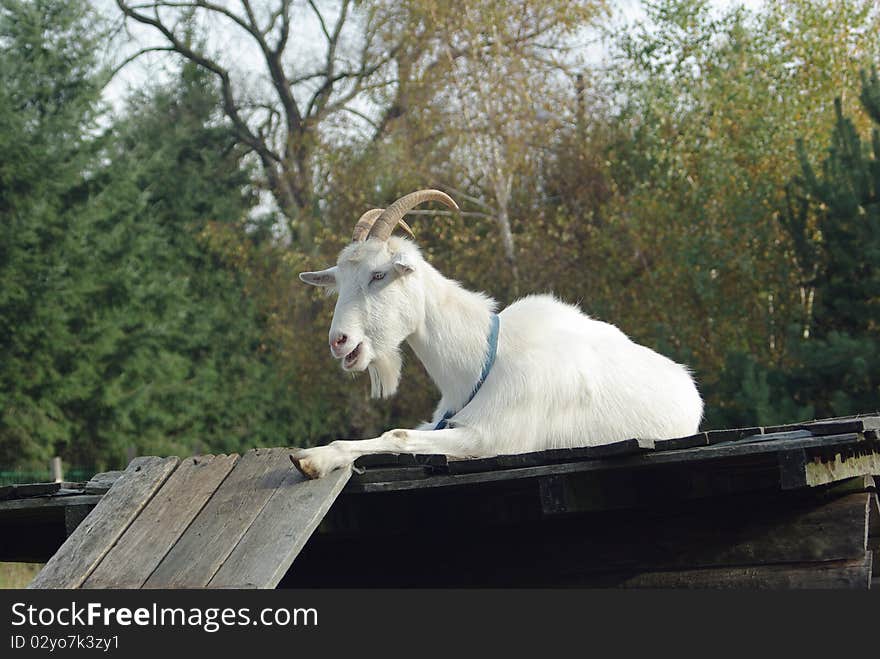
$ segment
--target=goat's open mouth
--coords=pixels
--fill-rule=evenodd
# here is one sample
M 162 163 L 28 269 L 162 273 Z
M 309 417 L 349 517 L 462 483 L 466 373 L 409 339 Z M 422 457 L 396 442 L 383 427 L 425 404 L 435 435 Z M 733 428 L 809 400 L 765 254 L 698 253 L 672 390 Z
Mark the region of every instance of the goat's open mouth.
M 350 368 L 354 366 L 358 359 L 361 353 L 362 343 L 359 343 L 352 351 L 345 356 L 343 363 L 346 368 Z

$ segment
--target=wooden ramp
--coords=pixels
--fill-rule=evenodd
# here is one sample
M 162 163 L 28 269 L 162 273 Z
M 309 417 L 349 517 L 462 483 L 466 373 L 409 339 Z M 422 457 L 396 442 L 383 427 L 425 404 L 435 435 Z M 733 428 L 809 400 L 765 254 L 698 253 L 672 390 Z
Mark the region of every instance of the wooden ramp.
M 308 481 L 289 463 L 289 448 L 253 449 L 244 455 L 207 455 L 183 459 L 152 457 L 136 458 L 92 511 L 75 530 L 28 587 L 32 588 L 275 588 L 350 478 L 350 470 L 340 470 L 323 479 Z

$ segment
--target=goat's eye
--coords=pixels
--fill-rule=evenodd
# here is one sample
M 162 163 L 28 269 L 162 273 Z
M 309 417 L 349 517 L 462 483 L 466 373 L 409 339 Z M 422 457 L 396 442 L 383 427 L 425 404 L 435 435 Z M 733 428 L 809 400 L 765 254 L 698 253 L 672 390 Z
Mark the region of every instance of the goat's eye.
M 374 272 L 372 275 L 371 280 L 374 281 L 378 281 L 384 279 L 387 273 L 379 271 L 381 272 Z

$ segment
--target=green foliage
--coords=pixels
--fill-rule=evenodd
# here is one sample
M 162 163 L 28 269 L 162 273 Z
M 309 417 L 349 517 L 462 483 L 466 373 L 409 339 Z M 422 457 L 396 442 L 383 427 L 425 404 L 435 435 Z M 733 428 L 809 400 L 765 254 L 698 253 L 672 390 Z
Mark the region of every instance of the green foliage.
M 324 267 L 335 258 L 360 213 L 427 184 L 451 187 L 468 215 L 415 218 L 414 227 L 426 258 L 447 274 L 508 304 L 515 288 L 498 224 L 492 177 L 513 182 L 504 205 L 515 240 L 520 294 L 550 291 L 693 368 L 707 403 L 706 427 L 741 426 L 873 410 L 878 406 L 880 302 L 880 89 L 876 69 L 859 77 L 859 68 L 880 56 L 879 25 L 873 1 L 784 0 L 752 13 L 738 7 L 718 12 L 707 0 L 660 0 L 647 5 L 652 28 L 638 26 L 615 35 L 614 62 L 565 108 L 566 91 L 543 79 L 544 113 L 522 112 L 496 94 L 455 120 L 464 100 L 452 61 L 431 69 L 432 84 L 404 96 L 419 112 L 391 123 L 381 139 L 348 141 L 327 135 L 314 150 L 314 235 L 307 245 L 275 233 L 287 223 L 258 203 L 266 190 L 253 157 L 224 118 L 214 78 L 190 63 L 169 82 L 134 94 L 116 118 L 101 107 L 99 81 L 106 78 L 94 55 L 107 39 L 87 4 L 68 0 L 0 0 L 0 379 L 0 465 L 37 468 L 56 453 L 69 464 L 120 465 L 129 453 L 237 452 L 255 445 L 303 445 L 415 425 L 428 416 L 437 397 L 421 365 L 409 354 L 400 393 L 391 401 L 370 401 L 366 377 L 353 381 L 330 360 L 324 345 L 334 303 L 296 278 L 299 271 Z M 534 78 L 495 77 L 499 91 L 528 99 Z M 504 143 L 504 167 L 486 174 L 486 147 Z M 444 6 L 427 3 L 424 26 L 453 17 Z M 467 25 L 479 44 L 481 13 Z M 485 91 L 475 69 L 473 98 Z
M 858 79 L 858 64 L 878 56 L 878 42 L 852 36 L 876 32 L 878 16 L 868 1 L 853 3 L 788 0 L 752 13 L 739 8 L 716 12 L 708 1 L 668 0 L 649 4 L 650 27 L 628 31 L 617 37 L 617 60 L 591 92 L 609 100 L 590 107 L 590 120 L 558 131 L 544 147 L 533 175 L 516 180 L 510 208 L 520 271 L 526 274 L 519 293 L 551 291 L 694 369 L 707 403 L 706 427 L 784 422 L 809 417 L 829 407 L 812 397 L 799 395 L 792 377 L 804 358 L 797 349 L 805 306 L 791 238 L 778 220 L 787 182 L 799 169 L 796 138 L 803 137 L 811 158 L 820 155 L 834 96 Z M 311 267 L 324 267 L 344 243 L 352 222 L 362 211 L 423 185 L 427 172 L 476 198 L 491 199 L 493 193 L 461 175 L 469 166 L 444 147 L 457 136 L 447 124 L 416 125 L 423 132 L 412 138 L 413 125 L 377 145 L 348 145 L 324 156 L 324 164 L 333 183 L 325 220 L 332 230 L 318 238 L 324 253 L 306 256 Z M 507 303 L 511 301 L 508 271 L 493 218 L 419 217 L 414 226 L 429 259 L 444 272 Z M 360 436 L 389 427 L 405 427 L 423 418 L 435 399 L 419 365 L 407 364 L 406 385 L 393 402 L 364 404 L 365 383 L 341 382 L 326 359 L 327 370 L 312 375 L 329 397 L 352 412 L 328 424 L 326 438 Z M 322 346 L 332 306 L 317 293 L 292 292 L 300 315 L 292 323 L 311 332 L 296 338 Z M 866 121 L 851 93 L 844 104 L 859 127 Z M 301 345 L 282 342 L 303 366 L 316 357 L 301 353 Z M 464 210 L 481 212 L 487 209 L 465 199 Z
M 880 219 L 877 191 L 880 187 L 879 148 L 875 127 L 873 159 L 861 141 L 852 121 L 844 117 L 839 101 L 835 106 L 836 123 L 828 153 L 819 175 L 811 165 L 802 141 L 798 143 L 803 175 L 794 181 L 790 194 L 792 198 L 785 216 L 787 230 L 792 236 L 799 264 L 807 279 L 805 283 L 818 291 L 810 329 L 813 334 L 822 337 L 835 330 L 863 333 L 878 323 L 878 300 L 880 296 L 880 242 L 877 235 Z M 867 85 L 862 98 L 871 99 Z
M 785 366 L 760 363 L 751 356 L 735 352 L 729 355 L 725 364 L 725 380 L 718 390 L 724 404 L 714 411 L 714 420 L 722 424 L 777 423 L 789 419 L 845 415 L 878 410 L 880 397 L 880 255 L 880 143 L 877 125 L 872 129 L 872 146 L 863 143 L 852 121 L 843 112 L 839 100 L 834 105 L 835 121 L 826 155 L 818 172 L 812 165 L 802 141 L 797 145 L 801 172 L 788 185 L 787 202 L 781 215 L 782 225 L 789 236 L 801 277 L 800 287 L 810 301 L 803 320 L 790 326 L 789 353 Z M 861 98 L 867 114 L 880 125 L 879 84 L 875 70 L 870 77 L 863 73 Z
M 72 218 L 64 209 L 79 203 L 85 184 L 82 174 L 91 156 L 91 146 L 85 137 L 96 119 L 98 90 L 94 80 L 96 33 L 87 27 L 95 20 L 82 3 L 56 0 L 19 1 L 5 0 L 0 5 L 0 152 L 4 153 L 0 163 L 0 464 L 46 460 L 54 443 L 70 440 L 74 428 L 62 409 L 64 394 L 64 363 L 74 358 L 75 337 L 68 322 L 72 319 L 67 304 L 73 290 L 65 252 L 76 244 L 70 230 Z
M 863 143 L 852 121 L 844 115 L 839 100 L 835 105 L 835 123 L 827 153 L 818 173 L 812 166 L 801 143 L 799 147 L 802 174 L 794 179 L 789 189 L 790 202 L 783 217 L 785 226 L 792 237 L 805 288 L 811 291 L 815 301 L 804 324 L 803 338 L 796 347 L 801 362 L 790 384 L 795 397 L 814 403 L 820 413 L 843 414 L 877 408 L 880 390 L 880 228 L 880 83 L 875 68 L 870 77 L 863 73 L 861 98 L 866 112 L 875 122 L 870 143 Z
M 748 424 L 767 414 L 751 404 L 731 402 L 746 388 L 760 398 L 761 381 L 743 370 L 746 361 L 758 368 L 790 368 L 798 360 L 791 345 L 799 339 L 789 328 L 803 320 L 805 304 L 791 239 L 778 220 L 787 182 L 799 169 L 796 139 L 802 137 L 809 157 L 819 156 L 833 99 L 858 79 L 859 65 L 877 58 L 879 42 L 853 35 L 877 33 L 879 17 L 870 2 L 819 2 L 799 0 L 771 3 L 754 14 L 738 6 L 722 11 L 702 0 L 663 0 L 647 3 L 648 21 L 617 38 L 617 59 L 601 88 L 610 100 L 606 116 L 577 138 L 582 161 L 574 167 L 592 189 L 598 176 L 607 195 L 603 202 L 582 204 L 576 195 L 562 195 L 556 218 L 581 234 L 582 273 L 573 274 L 570 264 L 548 275 L 551 280 L 565 281 L 570 291 L 580 286 L 585 307 L 618 324 L 635 338 L 691 365 L 707 401 L 707 426 L 729 423 L 732 407 L 749 411 L 735 414 Z M 859 127 L 866 122 L 855 95 L 847 94 L 844 106 Z M 795 403 L 777 414 L 795 414 L 807 404 Z M 729 355 L 749 355 L 748 361 L 733 359 Z
M 76 464 L 123 455 L 128 446 L 140 453 L 178 453 L 193 450 L 234 451 L 260 442 L 268 430 L 266 417 L 273 381 L 260 348 L 259 326 L 253 304 L 245 298 L 241 278 L 221 265 L 198 237 L 210 221 L 236 224 L 254 202 L 244 193 L 250 174 L 239 166 L 241 156 L 227 127 L 214 121 L 216 97 L 205 75 L 190 67 L 183 69 L 179 89 L 142 94 L 131 100 L 128 116 L 108 138 L 102 157 L 107 164 L 91 173 L 89 200 L 72 229 L 82 250 L 68 256 L 81 281 L 75 310 L 77 358 L 67 371 L 65 409 L 82 423 L 81 432 L 88 442 L 70 442 L 62 452 Z
M 9 156 L 2 161 L 0 292 L 0 410 L 0 464 L 42 464 L 50 455 L 61 454 L 68 463 L 119 466 L 128 453 L 178 453 L 241 450 L 254 445 L 285 441 L 297 399 L 275 375 L 262 334 L 263 320 L 245 292 L 242 276 L 225 266 L 204 235 L 210 223 L 238 226 L 256 201 L 249 187 L 251 172 L 241 167 L 242 153 L 228 127 L 217 119 L 217 96 L 206 73 L 184 66 L 177 87 L 146 92 L 132 99 L 126 117 L 105 134 L 96 133 L 98 71 L 91 58 L 96 34 L 81 3 L 48 0 L 34 4 L 6 2 L 2 19 L 3 49 L 0 145 Z

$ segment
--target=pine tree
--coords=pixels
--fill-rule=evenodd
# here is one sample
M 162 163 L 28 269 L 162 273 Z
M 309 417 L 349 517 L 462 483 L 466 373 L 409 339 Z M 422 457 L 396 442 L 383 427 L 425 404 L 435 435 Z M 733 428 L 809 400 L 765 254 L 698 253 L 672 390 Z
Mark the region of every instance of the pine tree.
M 877 125 L 873 128 L 870 145 L 863 143 L 851 120 L 843 114 L 839 99 L 835 104 L 835 123 L 827 156 L 818 172 L 809 162 L 802 144 L 798 144 L 802 174 L 791 183 L 784 222 L 792 241 L 801 270 L 806 276 L 805 286 L 815 289 L 815 302 L 799 345 L 800 366 L 792 370 L 788 385 L 795 399 L 814 404 L 818 414 L 840 415 L 880 409 L 880 234 L 880 85 L 876 69 L 869 75 L 863 71 L 861 98 L 865 111 Z
M 61 455 L 68 464 L 105 468 L 123 465 L 130 448 L 140 453 L 185 454 L 195 451 L 234 451 L 258 444 L 286 442 L 284 412 L 292 406 L 268 361 L 259 314 L 245 293 L 242 278 L 213 253 L 201 236 L 209 222 L 240 225 L 255 201 L 234 135 L 215 109 L 220 105 L 210 77 L 190 64 L 170 88 L 155 88 L 132 98 L 127 115 L 103 132 L 97 130 L 101 73 L 93 57 L 100 34 L 86 4 L 73 0 L 0 0 L 0 249 L 0 465 L 43 466 L 51 455 Z
M 64 401 L 64 409 L 80 423 L 83 440 L 66 445 L 65 454 L 74 462 L 122 461 L 129 446 L 140 453 L 185 454 L 194 451 L 235 451 L 268 441 L 276 384 L 261 345 L 261 325 L 256 311 L 244 292 L 242 278 L 214 256 L 200 237 L 209 221 L 239 225 L 256 199 L 246 191 L 250 173 L 241 165 L 242 153 L 227 125 L 215 117 L 216 94 L 209 76 L 192 65 L 185 65 L 174 87 L 152 89 L 131 98 L 126 118 L 116 126 L 102 158 L 108 164 L 95 172 L 89 205 L 76 224 L 80 239 L 87 247 L 76 267 L 84 285 L 77 314 L 81 358 L 68 376 L 74 395 Z
M 727 356 L 724 376 L 714 393 L 721 403 L 713 412 L 710 423 L 713 427 L 790 422 L 796 420 L 880 410 L 880 129 L 880 83 L 875 69 L 869 75 L 863 71 L 861 99 L 865 111 L 875 124 L 869 146 L 862 141 L 852 121 L 844 115 L 839 99 L 835 104 L 835 120 L 827 153 L 818 170 L 810 162 L 803 142 L 798 143 L 799 172 L 787 186 L 787 203 L 781 210 L 782 225 L 789 237 L 802 277 L 803 290 L 812 290 L 814 302 L 808 318 L 789 329 L 790 358 L 785 366 L 767 367 L 752 356 L 735 351 Z
M 0 5 L 0 217 L 0 464 L 44 463 L 54 452 L 55 444 L 68 441 L 74 429 L 58 402 L 66 385 L 62 365 L 72 357 L 73 336 L 66 305 L 71 295 L 66 256 L 72 248 L 69 209 L 81 201 L 86 164 L 91 156 L 89 135 L 99 111 L 94 56 L 97 37 L 94 18 L 85 4 L 74 0 L 1 0 Z

